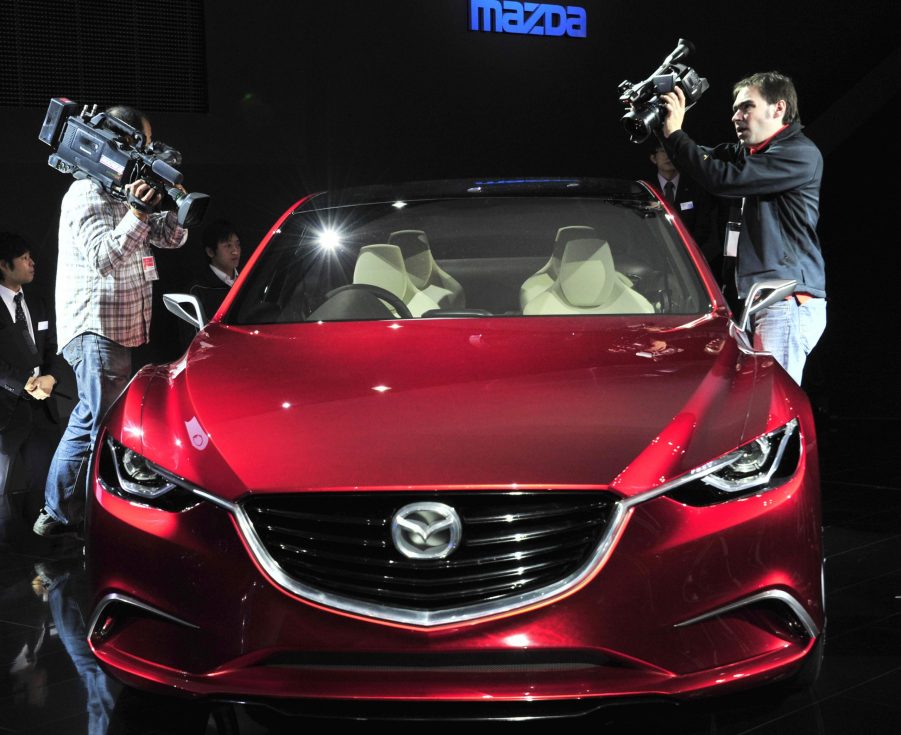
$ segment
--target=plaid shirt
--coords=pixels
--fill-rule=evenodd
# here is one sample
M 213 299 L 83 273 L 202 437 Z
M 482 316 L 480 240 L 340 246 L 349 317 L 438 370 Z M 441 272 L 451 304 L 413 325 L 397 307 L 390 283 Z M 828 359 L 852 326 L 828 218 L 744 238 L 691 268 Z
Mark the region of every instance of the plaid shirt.
M 177 225 L 175 213 L 151 215 L 146 224 L 133 214 L 126 203 L 115 200 L 93 181 L 84 178 L 73 183 L 62 201 L 59 232 L 59 252 L 56 288 L 57 333 L 60 350 L 76 336 L 90 331 L 127 347 L 136 347 L 149 340 L 152 305 L 152 284 L 144 278 L 143 258 L 152 255 L 151 247 L 178 248 L 185 242 L 187 231 Z

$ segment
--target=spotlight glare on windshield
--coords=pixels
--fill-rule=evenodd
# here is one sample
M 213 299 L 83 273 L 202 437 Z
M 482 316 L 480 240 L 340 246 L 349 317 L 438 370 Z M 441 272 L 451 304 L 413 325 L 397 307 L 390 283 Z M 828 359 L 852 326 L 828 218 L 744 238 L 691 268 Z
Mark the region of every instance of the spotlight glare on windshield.
M 328 250 L 335 250 L 339 248 L 341 244 L 341 239 L 337 231 L 327 229 L 327 230 L 322 231 L 318 238 L 318 243 L 321 248 Z

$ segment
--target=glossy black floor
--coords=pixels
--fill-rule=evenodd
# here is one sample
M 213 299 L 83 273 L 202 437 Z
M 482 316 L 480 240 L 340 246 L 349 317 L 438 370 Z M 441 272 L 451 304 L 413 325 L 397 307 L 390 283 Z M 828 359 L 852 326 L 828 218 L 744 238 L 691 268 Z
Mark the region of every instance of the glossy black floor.
M 745 733 L 896 733 L 901 725 L 901 472 L 894 438 L 901 436 L 899 419 L 828 418 L 822 421 L 820 436 L 822 459 L 828 613 L 828 639 L 821 677 L 811 690 L 785 696 L 767 689 L 688 705 L 646 704 L 610 708 L 588 715 L 579 725 L 642 732 L 660 731 L 730 735 Z M 0 552 L 0 732 L 64 735 L 131 733 L 233 733 L 252 735 L 270 732 L 241 707 L 228 707 L 212 713 L 199 706 L 137 694 L 108 679 L 97 667 L 84 642 L 85 584 L 81 546 L 71 542 L 45 542 L 15 524 L 3 529 L 6 547 Z M 317 723 L 291 721 L 273 731 L 294 731 Z M 532 730 L 549 724 L 505 723 L 499 727 Z

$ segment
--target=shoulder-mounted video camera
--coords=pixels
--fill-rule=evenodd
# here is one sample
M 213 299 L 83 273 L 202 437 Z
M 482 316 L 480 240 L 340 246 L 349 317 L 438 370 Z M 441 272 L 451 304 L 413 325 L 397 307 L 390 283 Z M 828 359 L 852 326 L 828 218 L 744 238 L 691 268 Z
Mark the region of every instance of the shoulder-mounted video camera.
M 624 81 L 618 86 L 621 92 L 620 101 L 631 109 L 622 117 L 622 122 L 633 143 L 642 143 L 652 134 L 659 130 L 668 113 L 667 108 L 660 102 L 660 95 L 672 92 L 678 85 L 684 93 L 686 100 L 686 109 L 695 104 L 709 87 L 707 79 L 699 76 L 695 70 L 677 62 L 694 52 L 694 45 L 685 39 L 679 39 L 677 46 L 658 68 L 644 81 L 637 83 Z
M 150 211 L 144 203 L 128 195 L 124 187 L 141 178 L 163 196 L 154 209 L 165 210 L 177 209 L 178 225 L 189 227 L 200 223 L 209 204 L 209 196 L 201 193 L 187 193 L 179 189 L 183 176 L 175 167 L 181 165 L 181 154 L 165 144 L 156 141 L 148 145 L 143 132 L 110 115 L 85 106 L 76 115 L 79 105 L 65 98 L 52 98 L 38 138 L 54 149 L 48 160 L 50 166 L 77 179 L 89 178 L 97 182 L 110 195 L 143 211 Z

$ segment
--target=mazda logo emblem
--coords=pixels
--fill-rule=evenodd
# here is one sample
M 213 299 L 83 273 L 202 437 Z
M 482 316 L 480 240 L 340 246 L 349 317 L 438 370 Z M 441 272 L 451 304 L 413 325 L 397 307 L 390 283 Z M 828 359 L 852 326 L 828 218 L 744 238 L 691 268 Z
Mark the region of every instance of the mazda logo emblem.
M 436 502 L 420 502 L 406 505 L 396 512 L 391 523 L 392 540 L 397 550 L 407 558 L 416 559 L 442 559 L 448 557 L 459 545 L 462 534 L 462 524 L 458 514 L 453 508 L 445 504 Z

